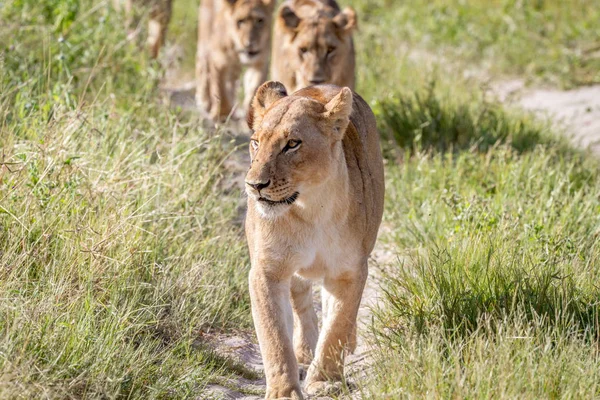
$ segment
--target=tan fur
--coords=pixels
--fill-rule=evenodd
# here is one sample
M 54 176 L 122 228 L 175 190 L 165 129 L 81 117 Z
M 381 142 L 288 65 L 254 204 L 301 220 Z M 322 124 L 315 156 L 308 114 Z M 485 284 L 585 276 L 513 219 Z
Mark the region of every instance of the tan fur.
M 341 11 L 335 0 L 287 0 L 278 9 L 275 22 L 271 68 L 272 79 L 282 82 L 290 92 L 315 84 L 326 83 L 355 88 L 355 54 L 352 33 L 356 27 L 357 16 L 354 10 L 348 7 Z
M 119 11 L 124 10 L 127 19 L 126 24 L 130 30 L 134 24 L 134 5 L 149 10 L 149 16 L 147 38 L 147 46 L 152 58 L 157 58 L 160 49 L 164 44 L 166 37 L 167 30 L 170 20 L 172 12 L 172 0 L 113 0 L 113 6 Z
M 374 115 L 367 104 L 349 89 L 330 85 L 321 85 L 303 89 L 289 96 L 280 82 L 266 82 L 258 90 L 249 113 L 249 126 L 254 131 L 250 147 L 252 162 L 246 178 L 248 205 L 246 232 L 251 260 L 251 269 L 249 278 L 253 317 L 264 363 L 267 382 L 267 399 L 286 397 L 302 399 L 298 373 L 298 363 L 309 365 L 305 389 L 310 394 L 318 393 L 343 376 L 344 356 L 353 346 L 358 308 L 368 273 L 367 260 L 374 246 L 383 211 L 384 184 L 383 165 Z M 323 282 L 323 326 L 319 336 L 316 316 L 312 303 L 311 283 L 315 279 Z M 273 201 L 287 200 L 288 204 L 269 204 L 265 199 Z
M 227 117 L 232 111 L 235 101 L 236 85 L 244 65 L 246 69 L 243 80 L 245 96 L 243 103 L 244 108 L 248 107 L 256 90 L 266 79 L 270 52 L 272 17 L 275 0 L 202 0 L 199 9 L 198 41 L 196 65 L 196 78 L 197 82 L 196 101 L 198 108 L 215 120 Z

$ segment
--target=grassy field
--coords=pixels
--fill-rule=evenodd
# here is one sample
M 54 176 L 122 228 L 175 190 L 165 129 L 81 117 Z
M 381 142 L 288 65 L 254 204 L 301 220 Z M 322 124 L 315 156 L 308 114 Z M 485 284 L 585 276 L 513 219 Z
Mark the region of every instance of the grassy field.
M 572 0 L 568 1 L 534 0 L 517 1 L 513 0 L 423 0 L 411 1 L 375 0 L 371 1 L 356 0 L 347 2 L 356 7 L 368 32 L 383 39 L 393 32 L 395 40 L 409 46 L 425 48 L 435 56 L 474 63 L 494 74 L 523 76 L 530 81 L 568 87 L 600 82 L 600 0 Z M 377 51 L 377 47 L 369 43 L 370 51 Z M 371 22 L 377 22 L 371 26 L 367 26 Z
M 205 134 L 196 120 L 160 105 L 155 87 L 162 72 L 133 44 L 127 42 L 121 19 L 103 3 L 60 1 L 46 4 L 26 2 L 4 4 L 1 20 L 13 22 L 0 28 L 0 36 L 10 39 L 1 51 L 0 78 L 0 332 L 0 398 L 185 398 L 197 396 L 208 382 L 231 373 L 253 376 L 253 372 L 212 352 L 202 340 L 205 332 L 251 327 L 246 280 L 248 261 L 238 219 L 239 192 L 229 189 L 222 164 L 233 148 L 226 137 Z
M 254 377 L 255 372 L 212 351 L 205 338 L 216 332 L 252 331 L 246 277 L 249 265 L 240 220 L 241 193 L 230 182 L 231 172 L 223 165 L 235 148 L 227 134 L 206 132 L 195 115 L 163 107 L 156 87 L 164 71 L 128 40 L 121 19 L 105 3 L 88 0 L 18 1 L 0 3 L 0 37 L 7 38 L 0 46 L 0 398 L 67 398 L 197 399 L 206 385 L 230 375 Z M 360 387 L 366 398 L 586 398 L 599 396 L 598 308 L 600 184 L 597 161 L 560 140 L 546 123 L 488 101 L 476 82 L 465 81 L 459 71 L 450 72 L 407 58 L 399 42 L 454 46 L 462 58 L 481 45 L 504 72 L 529 74 L 525 60 L 514 69 L 508 41 L 534 34 L 529 24 L 517 24 L 523 30 L 488 44 L 462 38 L 457 21 L 452 37 L 417 19 L 435 18 L 441 2 L 409 5 L 355 0 L 362 24 L 357 36 L 360 93 L 371 103 L 378 117 L 386 159 L 387 199 L 382 240 L 399 258 L 386 268 L 381 309 L 376 310 L 371 331 L 378 367 Z M 195 46 L 195 3 L 187 0 L 176 3 L 171 40 L 183 46 L 188 70 Z M 551 44 L 584 43 L 594 37 L 593 13 L 581 13 L 573 2 L 557 26 L 589 26 Z M 501 16 L 496 4 L 483 14 L 459 5 L 473 32 L 488 29 L 492 35 Z M 571 68 L 567 58 L 545 58 L 524 50 L 521 57 L 553 67 L 534 74 L 575 85 L 558 72 Z M 508 16 L 538 7 L 525 1 L 503 9 Z M 545 13 L 557 13 L 558 8 L 538 1 Z
M 600 188 L 597 162 L 563 150 L 559 146 L 543 144 L 522 152 L 513 143 L 495 146 L 482 152 L 476 146 L 456 152 L 418 151 L 397 168 L 388 168 L 385 223 L 392 231 L 383 238 L 398 252 L 399 261 L 385 271 L 383 282 L 384 304 L 378 312 L 372 333 L 384 355 L 379 374 L 368 391 L 376 398 L 421 397 L 444 398 L 593 398 L 599 395 L 598 378 L 598 320 L 600 313 L 598 279 Z

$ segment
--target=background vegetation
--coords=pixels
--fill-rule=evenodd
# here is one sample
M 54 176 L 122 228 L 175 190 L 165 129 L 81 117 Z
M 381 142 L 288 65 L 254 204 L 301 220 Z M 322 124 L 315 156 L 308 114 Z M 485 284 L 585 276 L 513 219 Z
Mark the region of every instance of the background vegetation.
M 596 0 L 551 1 L 547 0 L 426 0 L 408 1 L 376 0 L 370 1 L 356 0 L 351 2 L 363 17 L 362 25 L 373 38 L 368 47 L 368 53 L 379 53 L 377 44 L 382 44 L 390 34 L 406 46 L 426 49 L 433 52 L 441 61 L 458 60 L 463 64 L 472 63 L 496 75 L 521 75 L 533 82 L 546 83 L 567 87 L 600 82 L 600 23 L 600 2 Z
M 402 2 L 351 0 L 361 19 L 357 34 L 359 91 L 374 108 L 379 122 L 386 159 L 387 199 L 381 241 L 396 257 L 382 268 L 382 303 L 376 313 L 370 334 L 378 367 L 358 389 L 368 398 L 436 397 L 477 398 L 586 398 L 598 396 L 598 287 L 599 181 L 597 159 L 572 148 L 543 122 L 489 100 L 480 82 L 464 76 L 464 63 L 472 61 L 500 74 L 521 74 L 528 78 L 567 86 L 598 81 L 594 44 L 599 42 L 598 2 Z M 210 350 L 206 339 L 215 332 L 251 331 L 246 279 L 248 261 L 240 221 L 241 196 L 224 164 L 235 148 L 226 132 L 206 132 L 194 115 L 162 106 L 157 86 L 164 73 L 160 63 L 149 61 L 134 41 L 128 41 L 122 18 L 107 3 L 93 0 L 15 1 L 0 2 L 0 57 L 0 381 L 1 398 L 197 398 L 209 382 L 222 382 L 227 375 L 253 377 L 255 372 Z M 175 7 L 169 40 L 183 47 L 183 74 L 191 75 L 195 45 L 196 1 L 179 0 Z M 443 58 L 414 57 L 414 53 L 443 49 Z
M 253 377 L 254 372 L 214 354 L 203 342 L 204 333 L 224 329 L 249 329 L 250 319 L 246 280 L 248 262 L 238 220 L 239 193 L 225 185 L 223 162 L 232 148 L 222 136 L 206 134 L 194 119 L 167 109 L 158 102 L 159 65 L 148 60 L 135 43 L 128 42 L 121 17 L 113 13 L 105 2 L 75 1 L 3 3 L 0 37 L 8 38 L 0 50 L 0 314 L 0 396 L 4 398 L 183 398 L 196 396 L 209 381 L 234 372 Z

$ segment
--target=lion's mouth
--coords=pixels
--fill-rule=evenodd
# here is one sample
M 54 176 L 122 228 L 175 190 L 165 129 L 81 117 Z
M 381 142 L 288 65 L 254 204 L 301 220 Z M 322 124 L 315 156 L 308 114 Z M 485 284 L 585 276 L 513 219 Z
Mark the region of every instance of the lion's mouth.
M 299 192 L 296 192 L 289 197 L 282 200 L 276 201 L 268 199 L 264 197 L 259 197 L 258 200 L 259 201 L 266 204 L 271 206 L 280 205 L 290 205 L 294 203 L 297 199 L 299 195 Z
M 249 58 L 253 58 L 259 55 L 260 54 L 260 50 L 243 50 L 239 52 L 245 55 Z

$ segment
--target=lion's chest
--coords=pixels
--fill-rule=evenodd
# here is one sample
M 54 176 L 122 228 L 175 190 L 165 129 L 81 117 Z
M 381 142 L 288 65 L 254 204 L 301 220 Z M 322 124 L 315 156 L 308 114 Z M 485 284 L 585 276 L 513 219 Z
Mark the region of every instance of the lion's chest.
M 333 226 L 315 230 L 306 236 L 294 249 L 291 255 L 291 264 L 297 274 L 305 278 L 314 280 L 328 277 L 332 278 L 350 270 L 360 267 L 360 253 L 357 251 L 359 247 L 354 238 Z

